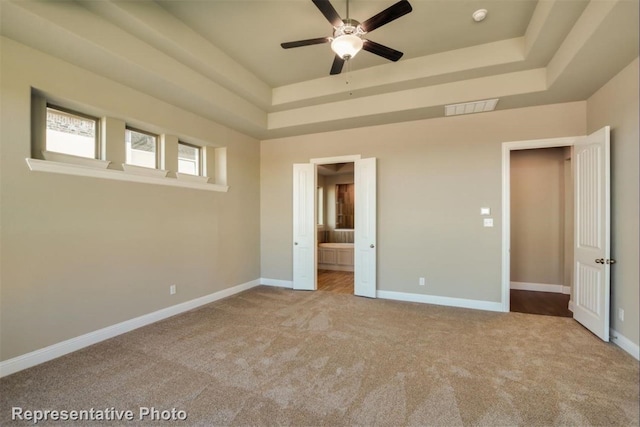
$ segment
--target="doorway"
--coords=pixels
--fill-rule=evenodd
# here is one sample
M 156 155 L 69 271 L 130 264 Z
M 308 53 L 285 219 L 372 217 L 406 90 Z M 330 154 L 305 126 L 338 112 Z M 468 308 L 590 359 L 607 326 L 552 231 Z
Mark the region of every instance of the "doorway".
M 317 290 L 327 292 L 345 294 L 354 294 L 354 241 L 355 219 L 355 162 L 340 162 L 342 163 L 317 164 L 317 190 L 316 201 L 318 233 L 317 240 L 318 246 L 317 267 Z
M 318 247 L 317 212 L 317 165 L 354 162 L 354 214 L 353 247 L 354 291 L 355 295 L 373 298 L 377 296 L 376 282 L 377 270 L 377 254 L 376 239 L 377 231 L 376 208 L 376 158 L 363 158 L 359 155 L 328 158 L 311 159 L 310 163 L 293 164 L 293 289 L 302 290 L 317 290 Z
M 573 249 L 573 284 L 571 304 L 574 319 L 580 323 L 603 341 L 609 341 L 610 307 L 610 282 L 611 266 L 616 260 L 611 259 L 610 208 L 610 127 L 606 126 L 588 136 L 539 140 L 506 142 L 502 144 L 502 297 L 503 311 L 510 312 L 511 268 L 511 201 L 510 156 L 512 151 L 530 149 L 571 146 L 573 150 L 572 161 L 574 196 L 573 220 L 574 224 Z
M 572 151 L 570 146 L 515 150 L 510 152 L 510 216 L 511 220 L 510 241 L 511 252 L 510 269 L 510 311 L 523 313 L 567 317 L 573 317 L 569 304 L 572 286 L 573 236 L 573 188 L 571 164 Z

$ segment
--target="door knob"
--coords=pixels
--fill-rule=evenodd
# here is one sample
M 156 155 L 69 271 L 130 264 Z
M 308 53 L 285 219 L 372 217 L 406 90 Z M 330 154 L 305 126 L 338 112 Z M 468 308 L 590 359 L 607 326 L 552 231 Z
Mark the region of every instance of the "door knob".
M 370 244 L 370 248 L 375 248 L 375 245 L 374 244 Z
M 615 264 L 616 262 L 616 260 L 614 259 L 607 259 L 606 262 L 608 264 Z
M 294 242 L 294 245 L 298 245 L 298 242 Z
M 600 264 L 604 264 L 605 262 L 603 258 L 599 258 L 601 259 L 596 259 L 595 262 Z

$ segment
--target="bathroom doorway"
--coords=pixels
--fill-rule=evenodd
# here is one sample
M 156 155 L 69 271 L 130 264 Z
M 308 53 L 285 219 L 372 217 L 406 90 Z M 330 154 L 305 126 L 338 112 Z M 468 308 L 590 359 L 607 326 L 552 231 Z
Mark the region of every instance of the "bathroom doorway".
M 317 264 L 318 290 L 328 292 L 344 294 L 354 294 L 354 243 L 355 221 L 355 187 L 354 162 L 344 162 L 344 163 L 322 164 L 317 165 L 317 220 L 318 234 L 317 238 L 318 246 Z
M 354 295 L 372 298 L 377 298 L 377 224 L 376 213 L 377 175 L 376 158 L 363 158 L 359 155 L 311 159 L 309 163 L 293 163 L 293 240 L 292 244 L 293 258 L 293 290 L 317 290 L 318 249 L 317 200 L 317 166 L 354 162 L 354 204 L 354 221 L 353 240 L 354 252 L 344 250 L 344 255 L 353 253 Z M 341 256 L 337 251 L 335 257 Z

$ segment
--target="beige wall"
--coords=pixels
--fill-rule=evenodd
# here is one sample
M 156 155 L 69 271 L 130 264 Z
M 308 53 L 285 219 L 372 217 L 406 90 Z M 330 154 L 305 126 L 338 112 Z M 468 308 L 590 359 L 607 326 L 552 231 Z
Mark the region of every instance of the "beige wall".
M 259 278 L 259 142 L 217 124 L 116 83 L 6 39 L 2 39 L 1 121 L 0 220 L 1 230 L 0 359 L 4 360 L 123 321 Z M 30 86 L 106 112 L 115 117 L 130 119 L 140 126 L 154 126 L 156 130 L 227 147 L 229 193 L 223 193 L 28 171 L 25 158 L 30 157 Z M 169 284 L 178 284 L 177 295 L 169 296 Z
M 515 150 L 511 152 L 511 181 L 511 281 L 544 284 L 564 285 L 564 171 L 565 161 L 564 148 L 545 148 L 547 149 Z
M 377 157 L 378 183 L 378 289 L 499 302 L 501 295 L 501 143 L 509 141 L 581 135 L 586 131 L 586 102 L 576 102 L 454 117 L 425 120 L 263 141 L 261 147 L 261 278 L 292 280 L 292 163 L 308 162 L 312 158 L 359 154 L 364 157 Z M 491 207 L 496 227 L 483 228 L 480 207 Z M 427 286 L 418 286 L 418 277 L 426 277 Z
M 640 341 L 640 320 L 638 315 L 640 310 L 639 279 L 638 261 L 640 257 L 639 248 L 639 181 L 639 103 L 638 99 L 639 87 L 638 59 L 635 60 L 587 100 L 587 122 L 589 134 L 607 125 L 611 125 L 611 169 L 612 187 L 611 191 L 612 203 L 612 240 L 611 255 L 617 262 L 611 269 L 611 287 L 612 297 L 611 312 L 612 328 L 638 345 Z M 625 314 L 624 323 L 617 318 L 618 308 L 624 309 Z

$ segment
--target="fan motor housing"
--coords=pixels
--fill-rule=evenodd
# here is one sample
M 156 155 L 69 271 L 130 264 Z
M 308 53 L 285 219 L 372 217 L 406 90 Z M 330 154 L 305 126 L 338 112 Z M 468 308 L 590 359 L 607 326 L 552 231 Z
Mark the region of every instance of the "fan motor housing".
M 362 28 L 357 20 L 351 19 L 342 19 L 343 25 L 339 26 L 334 29 L 333 37 L 336 38 L 343 35 L 354 35 L 360 37 L 366 33 Z

